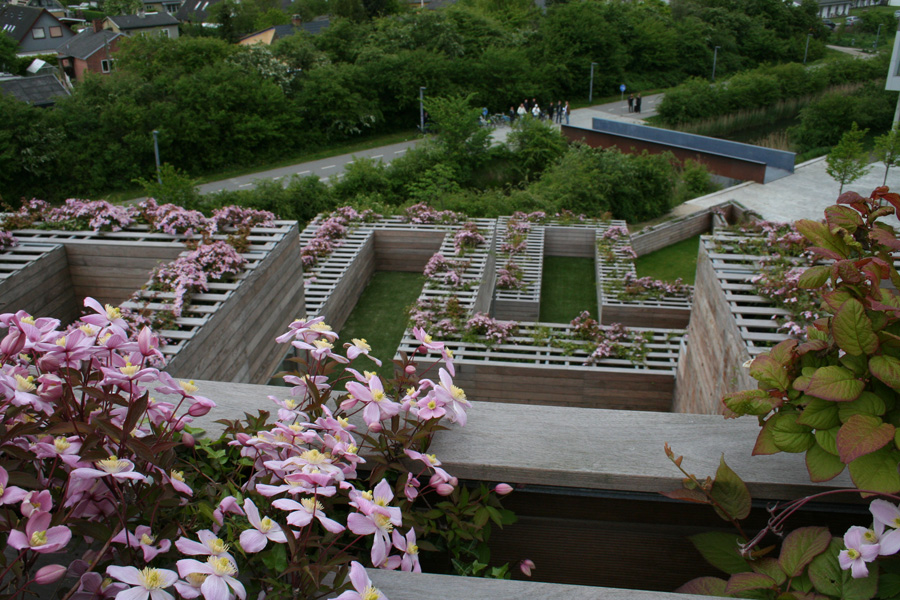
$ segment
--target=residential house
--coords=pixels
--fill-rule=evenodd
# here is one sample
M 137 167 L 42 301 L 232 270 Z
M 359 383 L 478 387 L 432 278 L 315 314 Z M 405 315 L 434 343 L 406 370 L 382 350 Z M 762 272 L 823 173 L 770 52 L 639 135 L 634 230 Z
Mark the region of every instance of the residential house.
M 83 82 L 86 73 L 109 74 L 112 69 L 112 53 L 118 49 L 119 40 L 124 34 L 103 28 L 103 20 L 95 20 L 90 27 L 85 29 L 58 49 L 57 53 L 60 65 L 70 80 Z
M 199 24 L 207 23 L 209 16 L 208 9 L 222 0 L 184 0 L 181 6 L 175 14 L 179 22 Z
M 18 43 L 17 56 L 31 56 L 43 54 L 55 54 L 57 48 L 76 35 L 66 25 L 44 8 L 36 8 L 24 6 L 7 5 L 0 7 L 0 30 L 14 39 Z
M 319 33 L 330 25 L 330 21 L 328 17 L 318 17 L 312 21 L 304 22 L 296 14 L 292 20 L 292 24 L 286 25 L 279 25 L 249 34 L 240 39 L 238 44 L 248 46 L 258 44 L 270 45 L 278 40 L 291 35 L 299 31 L 304 31 L 312 35 Z
M 9 0 L 8 4 L 15 6 L 25 6 L 35 8 L 43 8 L 58 18 L 62 19 L 69 16 L 67 8 L 58 1 L 60 0 Z
M 129 36 L 134 34 L 155 35 L 173 38 L 177 38 L 179 21 L 172 15 L 164 12 L 154 13 L 147 13 L 141 12 L 136 15 L 127 15 L 107 16 L 104 22 L 103 28 Z
M 175 16 L 182 4 L 182 0 L 143 0 L 144 9 L 146 13 L 155 12 L 164 12 Z
M 37 107 L 48 107 L 53 105 L 58 97 L 68 96 L 69 92 L 54 75 L 40 75 L 28 77 L 10 77 L 0 78 L 0 94 L 12 96 L 19 100 L 33 105 Z
M 851 8 L 853 8 L 856 0 L 818 0 L 819 8 L 818 14 L 820 18 L 842 17 L 848 15 Z

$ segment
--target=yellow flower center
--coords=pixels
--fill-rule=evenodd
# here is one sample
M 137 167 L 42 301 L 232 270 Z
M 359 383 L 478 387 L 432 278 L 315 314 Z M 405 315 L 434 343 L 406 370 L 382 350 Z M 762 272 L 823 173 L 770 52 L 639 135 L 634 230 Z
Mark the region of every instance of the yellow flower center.
M 26 323 L 32 325 L 34 325 L 35 321 L 34 317 L 29 315 L 21 319 L 20 318 L 20 322 Z
M 237 569 L 233 563 L 226 557 L 216 557 L 212 556 L 208 558 L 207 562 L 214 571 L 216 575 L 225 576 L 231 576 L 237 573 Z
M 345 453 L 350 454 L 355 454 L 357 453 L 359 449 L 355 444 L 351 444 L 346 450 Z
M 426 457 L 432 465 L 438 464 L 438 460 L 435 454 L 425 454 Z
M 428 402 L 427 407 L 432 410 L 436 409 L 437 405 L 435 400 L 432 400 Z
M 315 512 L 324 512 L 324 507 L 322 503 L 313 498 L 304 498 L 300 500 L 300 504 L 310 513 Z
M 466 400 L 466 395 L 464 391 L 460 388 L 452 384 L 451 388 L 451 392 L 452 396 L 455 400 L 462 401 Z
M 313 464 L 321 464 L 327 461 L 327 456 L 315 449 L 311 449 L 301 454 L 300 458 L 308 463 Z
M 117 473 L 122 471 L 127 468 L 129 464 L 128 461 L 119 459 L 113 455 L 106 459 L 96 462 L 99 469 L 107 472 L 108 473 Z
M 155 543 L 155 539 L 147 534 L 146 533 L 142 535 L 140 540 L 140 544 L 145 545 L 152 545 Z
M 892 526 L 892 527 L 900 529 L 900 517 L 896 517 L 893 519 Z
M 869 529 L 863 534 L 863 537 L 868 543 L 873 544 L 878 542 L 877 536 L 875 534 L 873 530 Z
M 385 396 L 385 394 L 380 390 L 373 390 L 372 393 L 373 401 L 376 402 L 380 402 L 384 400 Z
M 409 387 L 407 390 L 407 395 L 408 395 L 412 396 L 415 392 L 416 391 L 414 387 Z
M 419 551 L 418 545 L 414 544 L 409 544 L 407 547 L 406 551 L 408 554 L 417 555 Z
M 352 338 L 352 343 L 358 348 L 365 351 L 371 351 L 371 347 L 364 338 L 360 339 L 356 338 Z
M 99 343 L 101 344 L 105 344 L 112 336 L 112 334 L 108 332 L 105 335 L 98 339 Z
M 379 513 L 375 513 L 373 518 L 377 526 L 378 527 L 388 533 L 390 533 L 393 529 L 393 525 L 390 520 L 389 516 Z
M 360 495 L 364 498 L 370 501 L 373 499 L 373 492 L 371 491 L 362 491 Z
M 57 452 L 63 452 L 69 448 L 72 444 L 64 437 L 56 437 L 54 440 L 54 446 Z
M 176 480 L 180 482 L 185 482 L 184 478 L 183 473 L 182 471 L 171 470 L 170 473 L 170 478 L 174 480 Z
M 311 330 L 323 332 L 321 331 L 331 331 L 332 329 L 330 326 L 323 322 L 317 322 L 309 327 Z
M 41 531 L 37 531 L 33 533 L 30 539 L 30 546 L 35 547 L 44 545 L 47 543 L 47 539 L 46 530 Z
M 214 554 L 221 554 L 227 552 L 229 548 L 229 545 L 219 538 L 214 538 L 207 543 L 207 545 Z
M 860 552 L 852 548 L 847 550 L 847 554 L 848 556 L 851 560 L 855 560 L 860 557 Z
M 130 361 L 126 361 L 126 365 L 120 368 L 121 373 L 129 377 L 135 375 L 139 370 L 139 366 L 130 364 Z
M 286 443 L 290 441 L 288 437 L 283 434 L 282 432 L 278 432 L 274 437 L 274 441 L 280 443 Z
M 426 334 L 423 339 L 424 343 L 431 343 L 433 339 L 431 335 L 427 334 Z
M 453 351 L 449 349 L 445 349 L 446 355 L 450 358 L 452 359 L 454 355 Z
M 296 434 L 302 433 L 305 429 L 305 427 L 299 424 L 295 423 L 289 426 L 289 429 L 294 433 L 298 433 Z
M 109 304 L 105 304 L 105 308 L 108 319 L 111 321 L 121 318 L 121 313 L 120 309 Z
M 24 353 L 20 353 L 18 356 L 19 359 L 25 362 L 31 363 L 31 357 L 28 355 Z
M 287 399 L 286 401 L 285 399 L 285 407 L 292 410 L 299 404 L 296 402 L 292 399 Z
M 268 532 L 274 526 L 274 522 L 268 517 L 264 517 L 260 523 L 260 531 L 264 533 Z
M 187 583 L 193 587 L 198 588 L 203 584 L 209 575 L 210 574 L 192 573 L 185 577 Z
M 342 417 L 338 417 L 337 421 L 342 428 L 347 428 L 349 425 L 349 419 L 347 418 Z
M 32 375 L 26 378 L 20 375 L 16 374 L 15 377 L 17 384 L 17 390 L 28 393 L 35 391 L 37 387 L 33 384 L 34 378 Z
M 66 336 L 62 336 L 56 340 L 55 344 L 61 347 L 65 347 L 67 340 Z
M 317 340 L 312 343 L 319 349 L 331 349 L 335 346 L 332 344 L 325 340 Z
M 96 330 L 92 325 L 88 324 L 82 324 L 79 328 L 82 332 L 89 336 L 91 336 L 95 335 L 96 331 Z
M 193 380 L 185 382 L 186 381 L 179 381 L 180 386 L 186 393 L 191 394 L 197 392 L 199 388 L 195 384 Z
M 382 596 L 380 592 L 375 588 L 369 584 L 361 594 L 361 600 L 379 600 Z

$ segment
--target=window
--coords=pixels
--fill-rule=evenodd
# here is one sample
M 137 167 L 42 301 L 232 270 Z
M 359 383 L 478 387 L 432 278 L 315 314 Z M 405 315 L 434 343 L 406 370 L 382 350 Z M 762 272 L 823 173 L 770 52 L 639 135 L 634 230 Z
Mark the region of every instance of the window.
M 101 60 L 101 72 L 104 73 L 109 73 L 111 70 L 111 60 L 106 59 L 102 59 L 104 60 Z
M 170 33 L 168 29 L 161 29 L 160 32 L 160 36 L 163 37 L 170 37 Z
M 51 38 L 55 38 L 62 37 L 62 30 L 61 26 L 53 26 L 49 28 L 50 36 Z
M 32 30 L 33 38 L 36 39 L 43 39 L 47 36 L 46 35 L 43 27 L 37 27 Z

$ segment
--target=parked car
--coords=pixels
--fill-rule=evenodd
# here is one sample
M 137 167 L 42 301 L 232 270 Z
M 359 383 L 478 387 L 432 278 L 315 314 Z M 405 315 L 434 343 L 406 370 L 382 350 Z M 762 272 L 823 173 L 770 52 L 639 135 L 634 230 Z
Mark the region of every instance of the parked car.
M 832 20 L 828 19 L 823 19 L 823 24 L 832 30 L 836 29 L 836 25 Z
M 856 16 L 850 16 L 846 17 L 844 25 L 847 26 L 853 26 L 861 21 L 860 17 Z
M 900 18 L 900 10 L 898 10 L 894 12 L 894 17 L 896 18 Z

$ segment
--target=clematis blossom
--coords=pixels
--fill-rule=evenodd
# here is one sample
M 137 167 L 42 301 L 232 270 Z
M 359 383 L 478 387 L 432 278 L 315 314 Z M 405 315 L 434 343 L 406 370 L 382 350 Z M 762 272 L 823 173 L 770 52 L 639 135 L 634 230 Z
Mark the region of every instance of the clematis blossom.
M 387 597 L 379 590 L 374 587 L 363 566 L 359 562 L 353 561 L 350 568 L 350 582 L 354 589 L 345 591 L 334 600 L 387 600 Z
M 246 599 L 246 592 L 242 584 L 234 577 L 238 571 L 233 560 L 225 556 L 210 556 L 204 564 L 194 559 L 184 559 L 177 561 L 176 566 L 181 577 L 185 578 L 195 575 L 207 575 L 200 587 L 201 593 L 206 600 L 230 600 L 232 593 L 242 600 Z
M 174 600 L 173 596 L 164 590 L 174 584 L 177 579 L 177 574 L 170 570 L 147 567 L 141 570 L 131 566 L 108 566 L 106 572 L 112 578 L 129 585 L 134 586 L 118 593 L 115 598 L 125 600 Z
M 248 497 L 244 503 L 243 508 L 253 529 L 247 529 L 240 534 L 240 543 L 245 552 L 252 553 L 258 552 L 264 549 L 270 540 L 275 543 L 286 543 L 286 537 L 280 525 L 273 521 L 268 517 L 260 518 L 259 510 Z
M 853 578 L 864 578 L 868 576 L 868 570 L 866 563 L 874 561 L 879 555 L 879 544 L 867 544 L 864 535 L 866 531 L 865 527 L 854 526 L 849 529 L 843 538 L 846 549 L 841 551 L 838 556 L 838 561 L 842 570 L 850 570 Z
M 15 530 L 10 531 L 8 538 L 8 545 L 18 550 L 29 550 L 39 553 L 48 553 L 55 552 L 65 547 L 69 542 L 72 535 L 69 528 L 61 525 L 50 528 L 52 518 L 49 512 L 37 511 L 32 513 L 26 524 L 25 531 Z

